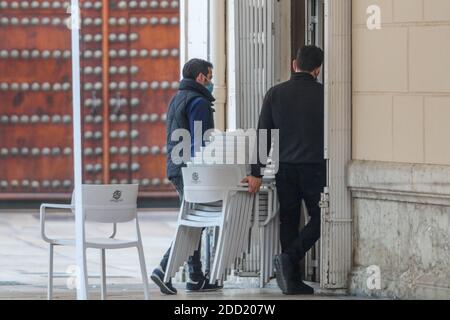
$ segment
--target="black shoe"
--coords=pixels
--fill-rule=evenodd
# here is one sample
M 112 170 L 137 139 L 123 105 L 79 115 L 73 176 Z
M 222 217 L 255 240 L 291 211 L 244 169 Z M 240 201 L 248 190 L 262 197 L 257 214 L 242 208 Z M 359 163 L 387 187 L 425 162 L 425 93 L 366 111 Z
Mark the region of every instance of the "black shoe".
M 151 280 L 160 288 L 161 293 L 168 295 L 175 295 L 177 294 L 177 290 L 173 287 L 171 281 L 167 283 L 164 282 L 165 273 L 160 267 L 155 269 L 154 270 L 151 276 Z
M 208 292 L 215 291 L 219 290 L 223 288 L 223 286 L 219 286 L 217 281 L 215 284 L 209 284 L 209 279 L 205 277 L 199 281 L 196 282 L 192 280 L 189 280 L 186 284 L 186 291 L 189 292 Z
M 293 273 L 293 268 L 291 260 L 287 254 L 282 254 L 274 257 L 274 264 L 277 284 L 283 293 L 287 293 L 292 285 Z
M 287 295 L 314 295 L 314 289 L 311 287 L 307 285 L 302 281 L 299 282 L 298 281 L 294 282 L 288 283 L 288 289 L 286 292 L 282 292 Z

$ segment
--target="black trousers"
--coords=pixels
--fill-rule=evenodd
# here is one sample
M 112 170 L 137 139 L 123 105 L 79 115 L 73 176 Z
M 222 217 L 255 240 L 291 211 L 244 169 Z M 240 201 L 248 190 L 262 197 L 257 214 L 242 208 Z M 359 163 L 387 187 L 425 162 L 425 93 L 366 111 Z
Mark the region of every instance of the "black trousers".
M 321 164 L 303 164 L 299 165 L 285 164 L 281 164 L 278 172 L 276 176 L 277 191 L 280 204 L 280 239 L 282 248 L 282 252 L 288 254 L 291 260 L 294 264 L 298 264 L 320 237 L 320 227 L 321 223 L 319 202 L 326 183 L 326 163 Z M 304 200 L 310 217 L 310 221 L 303 229 L 299 231 L 302 199 Z
M 191 280 L 196 281 L 201 281 L 204 277 L 202 269 L 201 256 L 201 240 L 199 243 L 198 250 L 195 251 L 193 255 L 189 257 L 188 262 L 189 275 Z M 175 187 L 179 195 L 180 203 L 183 199 L 183 192 L 184 186 L 182 176 L 170 180 Z M 171 246 L 166 252 L 163 257 L 160 263 L 161 268 L 165 273 L 167 266 L 171 250 Z

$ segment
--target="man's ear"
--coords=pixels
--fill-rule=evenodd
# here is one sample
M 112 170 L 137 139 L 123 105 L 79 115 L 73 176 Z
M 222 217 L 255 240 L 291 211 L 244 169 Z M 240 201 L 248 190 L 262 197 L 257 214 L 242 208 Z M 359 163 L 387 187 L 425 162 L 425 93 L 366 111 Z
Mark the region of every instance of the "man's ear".
M 200 84 L 204 84 L 205 82 L 204 78 L 206 77 L 201 73 L 199 73 L 196 79 L 196 83 L 197 82 Z
M 319 77 L 321 73 L 322 69 L 322 67 L 319 67 L 317 70 L 317 77 Z
M 297 60 L 295 59 L 293 59 L 292 63 L 292 67 L 294 72 L 298 72 L 298 67 Z

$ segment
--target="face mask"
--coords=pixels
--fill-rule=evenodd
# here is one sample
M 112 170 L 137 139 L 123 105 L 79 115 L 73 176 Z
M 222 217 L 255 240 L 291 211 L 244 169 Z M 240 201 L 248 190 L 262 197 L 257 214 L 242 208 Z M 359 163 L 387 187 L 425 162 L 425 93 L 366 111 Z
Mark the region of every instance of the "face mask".
M 205 86 L 207 90 L 211 93 L 213 92 L 214 88 L 214 83 L 210 82 L 208 82 Z

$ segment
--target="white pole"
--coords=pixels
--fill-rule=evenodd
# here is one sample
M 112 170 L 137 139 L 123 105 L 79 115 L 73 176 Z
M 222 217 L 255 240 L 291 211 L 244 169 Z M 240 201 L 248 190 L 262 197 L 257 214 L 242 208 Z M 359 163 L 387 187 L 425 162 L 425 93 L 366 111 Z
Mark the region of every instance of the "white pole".
M 214 96 L 216 100 L 214 104 L 216 110 L 215 115 L 215 124 L 217 129 L 225 130 L 226 124 L 225 110 L 227 99 L 226 70 L 226 47 L 225 8 L 226 10 L 225 0 L 212 0 L 210 3 L 210 20 L 210 36 L 209 40 L 210 50 L 210 59 L 214 66 L 213 82 L 215 83 Z
M 87 281 L 86 254 L 84 243 L 85 232 L 84 227 L 84 218 L 82 204 L 82 152 L 81 129 L 80 87 L 80 66 L 79 43 L 79 29 L 80 23 L 79 0 L 71 0 L 71 31 L 72 53 L 72 83 L 73 105 L 73 134 L 74 164 L 74 180 L 75 202 L 75 223 L 77 275 L 77 300 L 88 300 Z
M 184 65 L 188 60 L 189 53 L 188 50 L 188 18 L 189 20 L 188 11 L 188 0 L 181 0 L 180 3 L 180 59 L 180 71 L 182 70 Z M 181 79 L 181 74 L 180 77 Z

